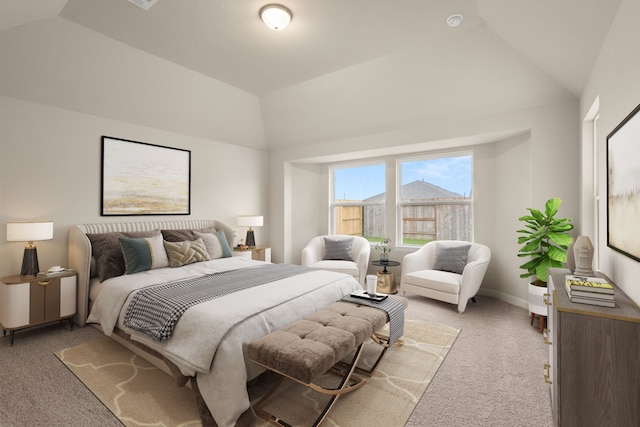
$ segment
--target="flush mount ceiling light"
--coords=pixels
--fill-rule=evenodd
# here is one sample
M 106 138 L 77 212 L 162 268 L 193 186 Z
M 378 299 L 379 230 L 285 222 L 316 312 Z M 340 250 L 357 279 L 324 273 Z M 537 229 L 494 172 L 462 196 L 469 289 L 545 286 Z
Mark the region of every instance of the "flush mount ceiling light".
M 259 15 L 263 22 L 270 28 L 276 31 L 282 30 L 288 26 L 292 18 L 292 14 L 290 10 L 284 6 L 277 4 L 268 4 L 261 8 L 259 12 Z
M 453 28 L 459 26 L 463 20 L 463 15 L 461 14 L 453 14 L 446 19 L 448 26 Z

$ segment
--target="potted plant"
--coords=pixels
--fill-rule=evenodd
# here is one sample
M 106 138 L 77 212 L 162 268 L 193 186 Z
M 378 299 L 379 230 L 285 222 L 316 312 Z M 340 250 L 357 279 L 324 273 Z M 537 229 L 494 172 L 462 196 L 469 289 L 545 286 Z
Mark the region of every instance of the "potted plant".
M 549 267 L 562 267 L 567 260 L 567 251 L 573 240 L 569 232 L 573 227 L 570 218 L 555 218 L 562 201 L 560 198 L 552 198 L 546 202 L 544 212 L 531 208 L 526 208 L 530 213 L 519 218 L 526 227 L 518 230 L 518 244 L 522 245 L 517 256 L 530 259 L 519 267 L 526 271 L 520 275 L 521 278 L 536 277 L 529 285 L 529 310 L 532 316 L 531 322 L 535 314 L 547 316 L 547 307 L 543 300 L 543 296 L 546 291 Z
M 389 254 L 391 251 L 391 241 L 388 237 L 384 237 L 383 239 L 374 246 L 374 249 L 380 252 L 380 262 L 384 262 L 388 261 Z

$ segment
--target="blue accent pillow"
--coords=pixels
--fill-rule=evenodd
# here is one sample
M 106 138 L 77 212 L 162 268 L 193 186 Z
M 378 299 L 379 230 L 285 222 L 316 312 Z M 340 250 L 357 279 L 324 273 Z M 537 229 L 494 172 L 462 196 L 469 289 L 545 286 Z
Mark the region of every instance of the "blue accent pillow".
M 455 273 L 462 274 L 467 261 L 467 258 L 471 245 L 450 246 L 446 246 L 443 244 L 438 244 L 436 250 L 436 260 L 433 269 Z
M 130 238 L 122 236 L 118 236 L 118 240 L 120 244 L 125 263 L 125 269 L 124 274 L 131 274 L 156 268 L 168 267 L 169 263 L 167 255 L 163 245 L 162 236 L 159 234 L 155 236 L 146 238 Z

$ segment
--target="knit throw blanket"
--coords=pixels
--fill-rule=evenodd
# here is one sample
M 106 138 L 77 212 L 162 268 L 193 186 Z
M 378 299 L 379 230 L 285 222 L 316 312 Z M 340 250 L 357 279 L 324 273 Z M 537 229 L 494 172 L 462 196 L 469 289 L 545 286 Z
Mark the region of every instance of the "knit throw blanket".
M 181 281 L 151 286 L 140 290 L 133 297 L 125 313 L 124 326 L 143 332 L 158 341 L 169 339 L 177 322 L 185 311 L 190 307 L 235 292 L 278 280 L 312 271 L 310 268 L 285 264 L 270 264 L 263 266 L 215 273 Z

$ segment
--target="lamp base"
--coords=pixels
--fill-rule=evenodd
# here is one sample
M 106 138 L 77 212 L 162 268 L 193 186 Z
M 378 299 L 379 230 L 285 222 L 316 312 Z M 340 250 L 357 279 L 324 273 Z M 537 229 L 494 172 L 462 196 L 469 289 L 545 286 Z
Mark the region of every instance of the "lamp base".
M 254 231 L 250 229 L 250 230 L 247 231 L 246 237 L 245 244 L 250 247 L 254 247 L 256 246 L 254 234 Z
M 36 247 L 35 246 L 31 247 L 25 247 L 24 252 L 22 265 L 21 272 L 21 276 L 36 276 L 39 271 L 39 267 Z

